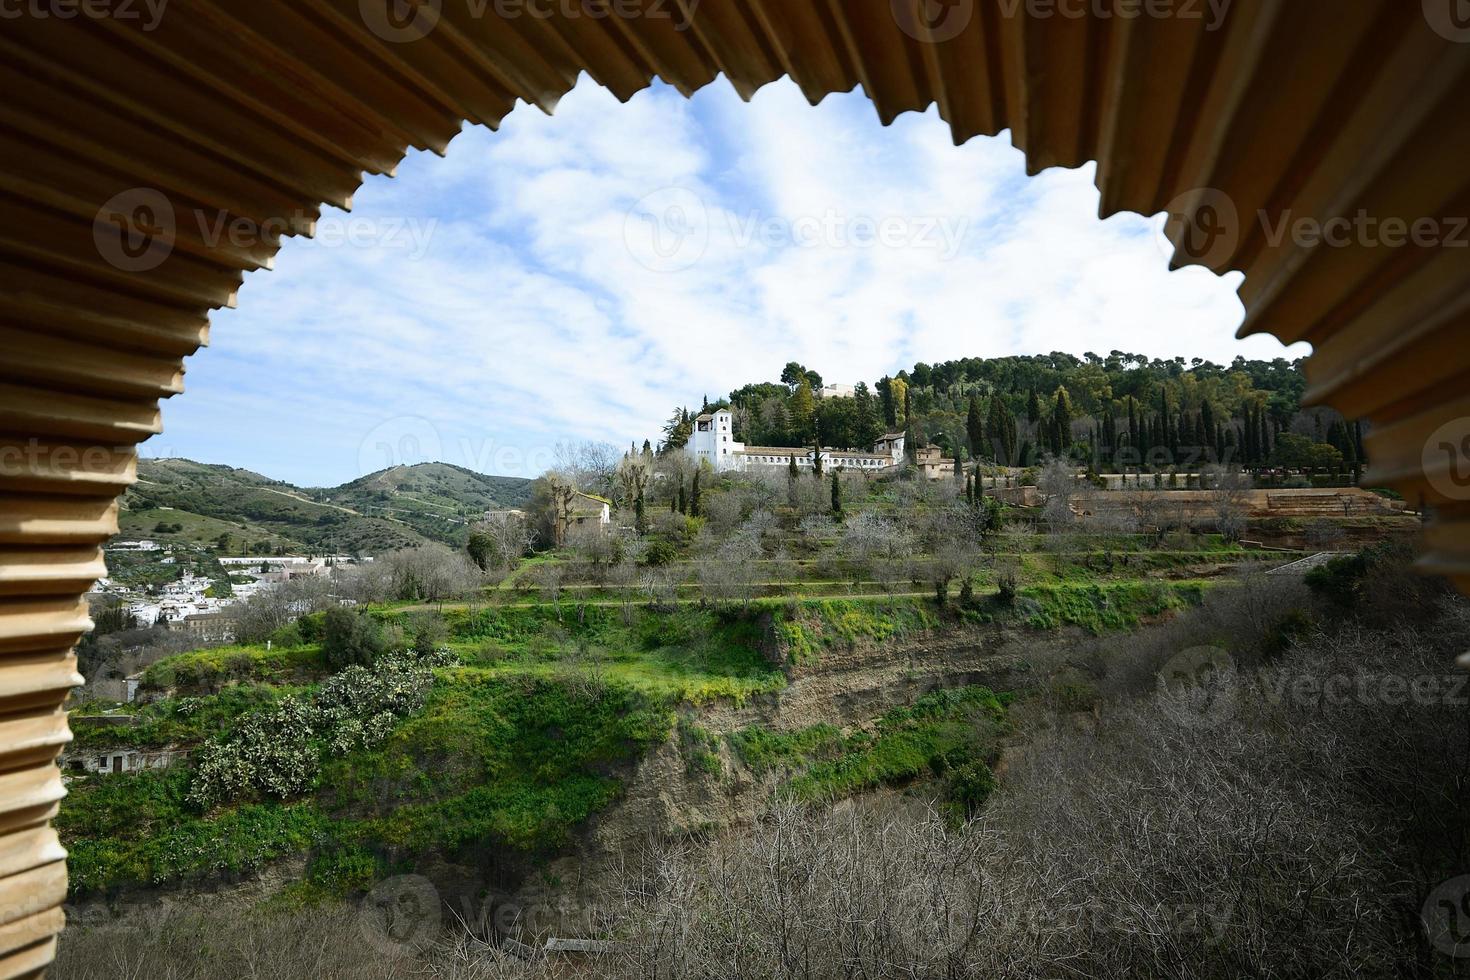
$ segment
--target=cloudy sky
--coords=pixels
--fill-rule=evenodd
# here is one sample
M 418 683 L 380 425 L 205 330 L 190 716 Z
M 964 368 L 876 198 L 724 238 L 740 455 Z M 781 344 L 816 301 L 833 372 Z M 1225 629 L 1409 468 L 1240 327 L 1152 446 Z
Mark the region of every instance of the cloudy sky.
M 189 361 L 188 394 L 165 405 L 166 433 L 145 446 L 145 454 L 235 464 L 302 485 L 335 485 L 395 463 L 436 459 L 506 476 L 538 474 L 560 439 L 655 440 L 675 404 L 694 405 L 751 381 L 774 380 L 787 360 L 799 360 L 831 381 L 871 380 L 914 364 L 970 356 L 1123 350 L 1164 357 L 1275 357 L 1285 350 L 1270 338 L 1232 339 L 1243 315 L 1235 276 L 1220 278 L 1197 268 L 1169 274 L 1156 219 L 1122 215 L 1099 222 L 1092 167 L 1029 177 L 1007 134 L 955 148 L 937 114 L 906 115 L 885 131 L 862 94 L 834 95 L 813 109 L 786 80 L 768 87 L 745 105 L 721 82 L 687 100 L 659 85 L 623 105 L 585 79 L 550 117 L 522 106 L 495 132 L 468 128 L 443 157 L 415 153 L 392 179 L 370 179 L 356 196 L 352 213 L 327 214 L 320 239 L 289 241 L 272 272 L 248 276 L 237 309 L 215 315 L 211 346 Z

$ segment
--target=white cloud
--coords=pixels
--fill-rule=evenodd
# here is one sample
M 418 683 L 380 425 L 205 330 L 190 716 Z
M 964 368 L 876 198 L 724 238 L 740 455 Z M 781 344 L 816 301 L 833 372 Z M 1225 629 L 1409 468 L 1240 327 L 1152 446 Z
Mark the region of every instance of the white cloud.
M 660 86 L 623 105 L 586 80 L 563 100 L 554 119 L 523 107 L 496 133 L 472 128 L 453 141 L 446 160 L 415 154 L 394 181 L 373 179 L 356 195 L 354 217 L 382 231 L 408 220 L 430 235 L 423 255 L 387 241 L 363 248 L 290 241 L 272 273 L 251 276 L 241 294 L 241 309 L 216 316 L 215 348 L 191 362 L 190 395 L 166 408 L 169 451 L 249 466 L 299 482 L 333 483 L 360 475 L 363 440 L 398 418 L 430 419 L 446 461 L 531 476 L 559 438 L 600 438 L 620 442 L 652 436 L 673 406 L 774 376 L 793 357 L 835 380 L 872 379 L 919 361 L 1025 353 L 1126 350 L 1154 356 L 1277 356 L 1283 349 L 1268 338 L 1233 341 L 1242 313 L 1233 276 L 1223 280 L 1197 268 L 1171 274 L 1147 219 L 1126 214 L 1099 222 L 1091 167 L 1025 178 L 1023 158 L 1003 136 L 954 147 L 936 114 L 906 115 L 885 131 L 862 95 L 833 96 L 812 109 L 789 82 L 768 86 L 747 106 L 719 84 L 688 101 Z M 643 212 L 708 233 L 686 238 L 672 260 L 678 271 L 659 271 Z M 852 243 L 881 230 L 894 241 Z

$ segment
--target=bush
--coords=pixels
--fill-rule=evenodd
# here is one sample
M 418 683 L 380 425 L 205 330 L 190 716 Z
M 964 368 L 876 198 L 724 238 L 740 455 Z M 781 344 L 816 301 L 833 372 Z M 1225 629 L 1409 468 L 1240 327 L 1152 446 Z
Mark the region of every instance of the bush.
M 677 559 L 678 555 L 678 547 L 674 542 L 662 537 L 656 537 L 649 540 L 643 556 L 643 564 L 654 567 L 665 565 Z
M 270 708 L 249 714 L 231 732 L 206 746 L 189 792 L 189 801 L 202 808 L 243 798 L 287 800 L 312 788 L 319 773 L 324 750 L 336 756 L 383 741 L 399 719 L 421 710 L 434 679 L 430 668 L 455 662 L 449 650 L 439 650 L 424 658 L 387 656 L 371 670 L 354 664 L 326 681 L 312 699 L 289 696 Z
M 354 665 L 371 665 L 386 651 L 387 645 L 381 626 L 364 613 L 338 606 L 328 611 L 324 620 L 322 645 L 326 662 L 331 669 L 338 670 Z
M 948 795 L 950 800 L 962 810 L 962 814 L 966 819 L 970 819 L 980 812 L 981 808 L 996 788 L 997 783 L 993 770 L 983 761 L 978 760 L 953 769 L 948 782 Z

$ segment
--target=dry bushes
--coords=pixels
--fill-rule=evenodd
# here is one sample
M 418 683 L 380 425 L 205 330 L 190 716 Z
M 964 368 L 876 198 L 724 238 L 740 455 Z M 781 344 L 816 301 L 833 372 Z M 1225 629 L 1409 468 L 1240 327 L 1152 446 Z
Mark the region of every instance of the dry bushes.
M 1092 713 L 1037 711 L 1021 744 L 1004 757 L 1001 787 L 976 821 L 956 828 L 909 796 L 879 795 L 833 809 L 777 805 L 750 830 L 655 849 L 622 880 L 623 894 L 597 909 L 622 951 L 591 963 L 514 961 L 466 938 L 423 954 L 409 969 L 389 956 L 359 962 L 354 931 L 321 920 L 290 925 L 314 933 L 266 943 L 267 922 L 221 931 L 230 954 L 211 960 L 188 943 L 103 941 L 94 932 L 67 935 L 57 977 L 354 976 L 700 978 L 1047 978 L 1132 976 L 1174 978 L 1452 976 L 1455 962 L 1427 949 L 1418 915 L 1433 887 L 1470 869 L 1470 754 L 1466 691 L 1447 666 L 1470 645 L 1470 615 L 1459 599 L 1419 607 L 1419 626 L 1374 630 L 1353 621 L 1279 647 L 1279 625 L 1305 597 L 1284 579 L 1253 578 L 1164 629 L 1137 634 L 1071 668 L 1107 692 Z M 1157 676 L 1174 651 L 1228 640 L 1233 660 L 1195 685 L 1159 687 Z

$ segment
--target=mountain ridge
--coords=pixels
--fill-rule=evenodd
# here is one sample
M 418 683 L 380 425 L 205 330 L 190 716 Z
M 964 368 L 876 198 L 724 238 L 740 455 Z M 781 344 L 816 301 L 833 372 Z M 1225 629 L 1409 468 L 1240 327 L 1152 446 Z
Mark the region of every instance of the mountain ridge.
M 120 538 L 147 537 L 170 543 L 208 544 L 228 535 L 231 544 L 243 549 L 375 554 L 434 541 L 458 547 L 467 539 L 469 525 L 486 509 L 522 506 L 529 501 L 533 480 L 483 474 L 451 464 L 431 463 L 391 467 L 333 487 L 301 487 L 247 469 L 180 458 L 147 458 L 139 460 L 138 481 L 123 497 L 119 520 Z

